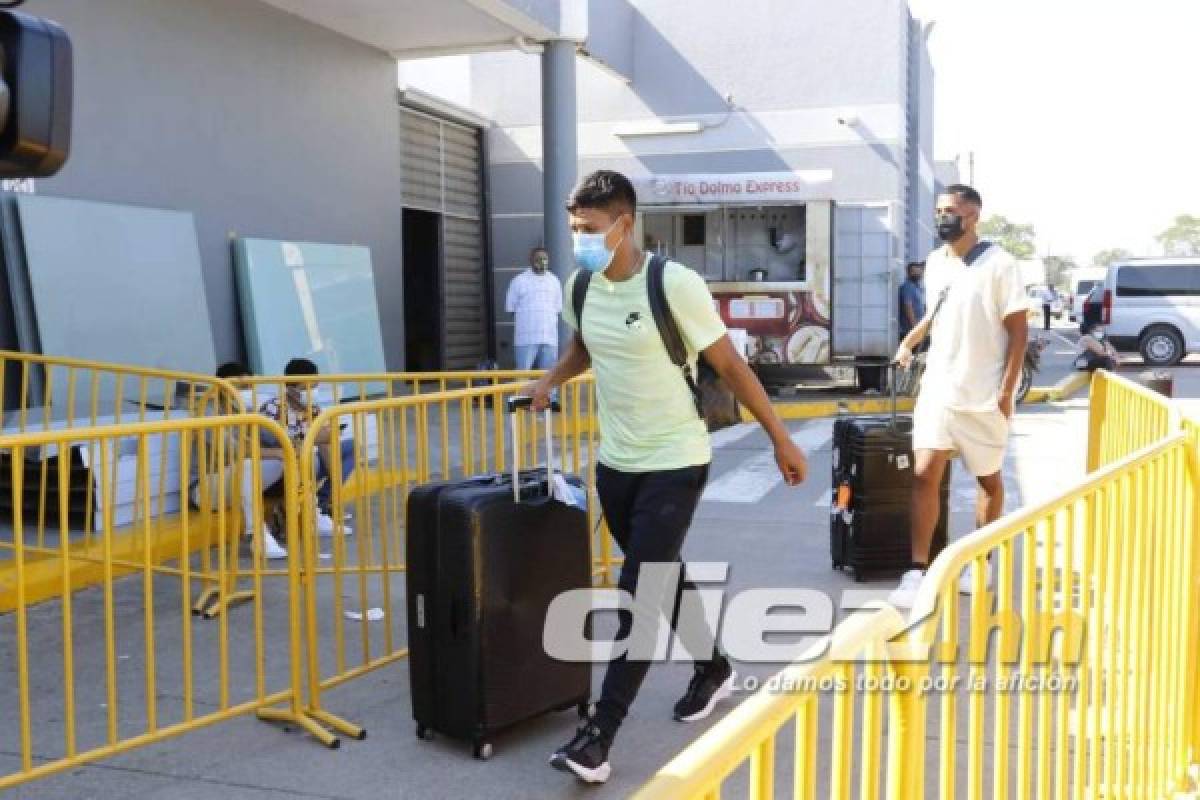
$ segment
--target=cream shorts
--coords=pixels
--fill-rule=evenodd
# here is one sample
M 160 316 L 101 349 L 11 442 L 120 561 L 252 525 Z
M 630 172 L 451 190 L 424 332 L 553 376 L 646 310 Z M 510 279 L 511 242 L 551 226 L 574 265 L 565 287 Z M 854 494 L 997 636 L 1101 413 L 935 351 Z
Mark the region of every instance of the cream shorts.
M 1010 425 L 1009 420 L 998 410 L 983 412 L 958 411 L 944 408 L 937 404 L 918 400 L 913 415 L 913 450 L 953 451 L 958 454 L 968 471 L 975 477 L 986 477 L 1000 472 L 1003 466 Z

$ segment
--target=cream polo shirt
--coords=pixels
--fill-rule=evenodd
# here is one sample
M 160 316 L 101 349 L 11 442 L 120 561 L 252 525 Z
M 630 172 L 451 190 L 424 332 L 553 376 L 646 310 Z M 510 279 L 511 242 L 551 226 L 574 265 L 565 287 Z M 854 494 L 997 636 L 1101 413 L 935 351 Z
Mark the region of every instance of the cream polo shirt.
M 955 411 L 984 412 L 996 410 L 1006 362 L 1008 337 L 1003 321 L 1010 314 L 1027 312 L 1027 301 L 1018 264 L 1003 248 L 994 244 L 969 267 L 946 244 L 927 257 L 925 277 L 929 307 L 934 309 L 945 288 L 950 287 L 933 323 L 930 346 L 921 388 L 921 398 Z

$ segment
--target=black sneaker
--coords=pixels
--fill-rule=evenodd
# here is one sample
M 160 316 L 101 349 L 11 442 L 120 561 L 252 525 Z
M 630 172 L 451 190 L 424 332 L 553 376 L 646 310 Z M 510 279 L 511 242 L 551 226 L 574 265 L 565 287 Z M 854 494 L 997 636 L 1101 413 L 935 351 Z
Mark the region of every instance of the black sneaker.
M 553 754 L 550 759 L 550 764 L 561 771 L 574 773 L 579 779 L 589 783 L 604 783 L 609 778 L 611 770 L 608 760 L 608 753 L 611 743 L 610 739 L 600 731 L 598 727 L 589 722 L 580 727 L 572 740 Z
M 698 665 L 684 695 L 674 706 L 674 717 L 676 721 L 689 722 L 701 720 L 710 715 L 718 702 L 732 695 L 736 674 L 727 660 L 722 659 L 719 663 L 704 666 Z

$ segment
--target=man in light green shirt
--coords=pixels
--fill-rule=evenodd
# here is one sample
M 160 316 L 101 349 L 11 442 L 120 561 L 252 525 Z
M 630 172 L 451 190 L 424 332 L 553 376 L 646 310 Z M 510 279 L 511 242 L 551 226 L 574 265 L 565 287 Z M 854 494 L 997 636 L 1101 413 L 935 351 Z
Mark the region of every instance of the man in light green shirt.
M 579 320 L 570 302 L 579 271 L 564 286 L 563 319 L 575 331 L 560 361 L 531 388 L 535 409 L 547 407 L 553 389 L 592 366 L 595 374 L 601 439 L 595 485 L 611 533 L 625 555 L 618 586 L 632 597 L 638 596 L 641 567 L 651 564 L 676 563 L 707 477 L 712 454 L 709 436 L 682 370 L 671 361 L 652 314 L 647 289 L 650 256 L 639 249 L 633 237 L 637 199 L 632 185 L 622 174 L 602 169 L 584 178 L 569 202 L 576 263 L 592 274 Z M 769 434 L 781 474 L 790 486 L 806 478 L 807 462 L 773 409 L 762 386 L 732 345 L 703 278 L 686 267 L 669 261 L 662 272 L 667 303 L 685 342 L 693 375 L 698 354 L 702 356 Z M 550 763 L 589 782 L 604 782 L 610 774 L 608 751 L 646 675 L 650 663 L 622 655 L 610 663 L 595 712 L 571 741 L 552 755 Z M 697 663 L 692 681 L 674 709 L 675 719 L 687 723 L 707 717 L 719 701 L 732 693 L 735 675 L 727 659 L 715 647 L 709 658 Z M 636 616 L 622 613 L 616 641 L 628 640 Z M 683 591 L 696 588 L 686 579 L 674 587 L 675 605 Z M 648 590 L 646 596 L 669 596 L 661 587 Z

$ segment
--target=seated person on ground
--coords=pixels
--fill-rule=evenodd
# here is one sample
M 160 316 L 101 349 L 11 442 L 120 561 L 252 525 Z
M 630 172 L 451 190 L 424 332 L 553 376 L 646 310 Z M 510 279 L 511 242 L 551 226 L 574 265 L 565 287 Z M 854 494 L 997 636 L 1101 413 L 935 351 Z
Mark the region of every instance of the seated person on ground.
M 288 436 L 298 447 L 308 433 L 311 423 L 323 411 L 316 401 L 317 383 L 300 380 L 288 384 L 283 398 L 273 398 L 262 404 L 258 412 L 276 421 L 287 430 Z M 333 533 L 335 525 L 332 515 L 335 480 L 329 476 L 333 462 L 331 448 L 335 440 L 335 431 L 326 427 L 319 433 L 317 441 L 318 453 L 316 468 L 318 513 L 317 520 L 318 534 L 329 535 Z M 355 449 L 353 440 L 342 440 L 337 436 L 340 453 L 340 478 L 335 481 L 337 490 L 349 477 L 355 468 Z M 310 359 L 296 358 L 287 363 L 284 374 L 288 378 L 301 379 L 318 375 L 318 368 Z M 276 447 L 279 443 L 263 438 L 263 447 Z M 344 534 L 353 533 L 351 528 L 343 526 Z
M 220 472 L 210 474 L 208 478 L 209 506 L 216 507 L 221 505 L 220 494 L 232 502 L 233 493 L 232 481 L 240 480 L 240 502 L 243 520 L 242 535 L 248 539 L 253 539 L 254 523 L 254 461 L 248 457 L 242 457 L 240 465 L 229 464 Z M 264 445 L 261 449 L 259 473 L 261 490 L 265 493 L 281 480 L 284 473 L 281 449 Z M 287 558 L 287 551 L 280 544 L 264 520 L 262 524 L 261 539 L 264 557 L 270 560 Z M 240 362 L 227 362 L 218 368 L 216 377 L 227 380 L 249 377 L 253 374 Z M 199 508 L 204 506 L 199 479 L 194 474 L 191 494 L 192 504 Z M 251 409 L 253 392 L 247 388 L 239 391 L 244 408 Z M 225 453 L 233 453 L 238 445 L 233 441 L 234 437 L 228 436 Z M 209 441 L 208 446 L 212 458 L 214 442 Z M 197 463 L 193 461 L 192 470 L 196 473 Z
M 1082 335 L 1078 343 L 1079 351 L 1075 361 L 1075 367 L 1082 370 L 1093 371 L 1097 369 L 1105 369 L 1114 372 L 1121 362 L 1116 350 L 1106 338 L 1103 327 L 1098 323 L 1087 321 L 1081 327 Z

